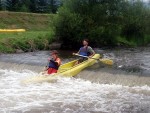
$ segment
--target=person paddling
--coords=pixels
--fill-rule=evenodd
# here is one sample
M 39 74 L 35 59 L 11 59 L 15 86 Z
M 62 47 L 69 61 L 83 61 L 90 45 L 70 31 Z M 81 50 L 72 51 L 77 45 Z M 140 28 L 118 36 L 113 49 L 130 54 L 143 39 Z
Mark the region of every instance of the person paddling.
M 49 59 L 49 62 L 47 66 L 46 67 L 47 74 L 50 74 L 57 73 L 57 71 L 59 67 L 61 64 L 61 60 L 58 56 L 58 52 L 55 50 L 54 49 L 51 53 L 51 57 L 53 58 Z
M 83 47 L 81 47 L 77 53 L 72 53 L 74 54 L 78 54 L 84 56 L 93 57 L 95 55 L 95 51 L 89 46 L 88 47 L 89 41 L 88 39 L 85 39 L 81 42 L 83 43 Z M 83 57 L 79 58 L 79 59 L 75 64 L 75 65 L 80 63 L 88 59 L 86 58 Z

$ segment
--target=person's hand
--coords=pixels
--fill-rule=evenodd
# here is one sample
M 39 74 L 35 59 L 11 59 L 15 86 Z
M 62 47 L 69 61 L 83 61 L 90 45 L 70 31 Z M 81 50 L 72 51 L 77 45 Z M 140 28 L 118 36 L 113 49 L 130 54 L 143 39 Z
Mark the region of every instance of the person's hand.
M 88 56 L 88 58 L 91 58 L 91 56 Z
M 72 55 L 78 54 L 76 53 L 72 53 Z
M 48 66 L 45 66 L 44 72 L 45 71 L 49 70 L 48 69 Z
M 49 61 L 52 59 L 49 57 L 48 60 Z
M 87 57 L 88 61 L 90 58 L 91 57 Z
M 92 57 L 93 56 L 88 56 L 88 59 L 91 59 Z

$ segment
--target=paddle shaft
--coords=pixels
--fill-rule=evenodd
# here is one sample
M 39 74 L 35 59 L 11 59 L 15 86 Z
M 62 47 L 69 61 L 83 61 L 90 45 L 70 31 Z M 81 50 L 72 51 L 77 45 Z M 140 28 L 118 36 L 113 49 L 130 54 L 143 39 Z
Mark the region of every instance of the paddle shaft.
M 98 60 L 101 60 L 99 59 L 98 59 L 90 57 L 77 54 L 74 54 L 74 55 L 87 58 Z
M 103 63 L 109 65 L 113 65 L 113 61 L 109 59 L 98 59 L 91 57 L 81 55 L 77 54 L 74 54 L 74 55 L 86 58 L 95 59 L 93 60 L 98 60 Z

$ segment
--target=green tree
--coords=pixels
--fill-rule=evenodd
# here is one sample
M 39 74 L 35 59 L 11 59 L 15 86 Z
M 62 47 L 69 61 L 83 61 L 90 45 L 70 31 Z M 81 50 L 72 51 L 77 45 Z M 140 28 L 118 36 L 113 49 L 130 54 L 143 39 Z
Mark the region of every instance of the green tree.
M 31 12 L 42 13 L 56 13 L 57 10 L 59 6 L 60 2 L 60 0 L 30 0 L 31 2 L 30 8 Z
M 115 42 L 115 37 L 117 37 L 120 33 L 119 17 L 119 11 L 117 10 L 120 4 L 121 4 L 121 0 L 104 1 L 94 0 L 65 0 L 63 3 L 63 7 L 59 9 L 59 13 L 58 20 L 56 23 L 56 33 L 60 39 L 64 41 L 65 44 L 69 42 L 69 43 L 73 44 L 80 43 L 83 38 L 88 38 L 92 40 L 92 43 L 99 45 L 101 44 L 105 45 L 112 44 L 112 46 Z
M 52 13 L 56 13 L 58 6 L 56 3 L 56 0 L 50 0 L 50 5 L 49 6 L 51 7 L 49 7 Z
M 19 11 L 22 5 L 20 0 L 6 0 L 7 8 L 7 10 L 12 11 Z
M 15 12 L 20 11 L 27 12 L 42 13 L 56 13 L 58 8 L 60 4 L 60 0 L 0 0 L 0 10 L 17 11 Z
M 141 43 L 141 40 L 143 40 L 145 32 L 145 22 L 144 22 L 147 17 L 147 11 L 146 13 L 147 8 L 145 7 L 144 6 L 142 2 L 138 1 L 133 1 L 135 2 L 123 0 L 64 0 L 63 2 L 63 6 L 59 9 L 57 18 L 55 23 L 56 33 L 58 38 L 63 41 L 64 45 L 70 45 L 74 47 L 78 44 L 80 43 L 83 38 L 89 38 L 93 44 L 94 45 L 102 45 L 113 46 L 118 44 L 118 37 L 122 37 L 124 40 L 131 41 L 136 41 Z
M 1 0 L 0 1 L 0 10 L 2 10 L 2 4 Z
M 30 12 L 30 8 L 31 2 L 30 0 L 22 0 L 21 3 L 20 11 L 23 12 Z
M 29 7 L 30 7 L 30 11 L 34 13 L 35 13 L 38 5 L 38 0 L 30 0 L 31 3 Z
M 147 7 L 145 7 L 145 5 L 140 1 L 138 1 L 133 3 L 128 4 L 128 7 L 124 10 L 126 10 L 123 15 L 124 19 L 123 18 L 124 22 L 122 29 L 122 35 L 125 36 L 128 41 L 132 41 L 130 40 L 136 41 L 139 46 L 141 42 L 144 42 L 144 37 L 146 33 L 146 25 L 147 27 L 146 23 L 148 22 L 148 18 L 147 18 L 148 16 Z
M 7 8 L 6 9 L 7 5 L 5 0 L 0 0 L 0 10 L 1 10 L 5 11 Z
M 20 9 L 19 11 L 24 12 L 29 12 L 29 10 L 28 6 L 27 6 L 24 4 L 23 4 Z

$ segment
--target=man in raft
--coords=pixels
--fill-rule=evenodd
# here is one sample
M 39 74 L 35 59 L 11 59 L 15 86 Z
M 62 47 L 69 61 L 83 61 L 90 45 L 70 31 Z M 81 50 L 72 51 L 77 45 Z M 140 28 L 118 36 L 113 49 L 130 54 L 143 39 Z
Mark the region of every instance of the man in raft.
M 58 56 L 58 52 L 55 50 L 54 49 L 51 53 L 51 57 L 53 58 L 47 60 L 49 60 L 48 66 L 47 64 L 46 68 L 47 74 L 50 74 L 57 73 L 57 71 L 59 67 L 61 64 L 61 60 Z
M 89 46 L 88 47 L 89 43 L 89 40 L 88 39 L 84 39 L 82 42 L 83 43 L 83 47 L 81 47 L 77 53 L 72 53 L 75 54 L 79 54 L 80 55 L 89 57 L 89 58 L 94 56 L 95 55 L 95 51 Z M 80 63 L 88 59 L 84 57 L 83 57 L 79 58 L 79 59 L 75 64 L 75 65 Z

